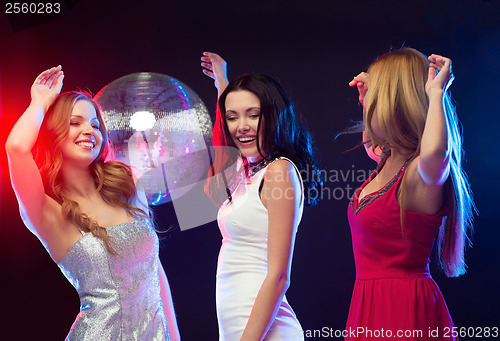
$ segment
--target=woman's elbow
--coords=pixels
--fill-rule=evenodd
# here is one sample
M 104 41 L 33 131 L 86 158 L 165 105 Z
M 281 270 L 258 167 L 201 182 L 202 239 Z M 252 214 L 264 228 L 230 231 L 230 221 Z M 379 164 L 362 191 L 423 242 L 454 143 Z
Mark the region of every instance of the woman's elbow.
M 439 151 L 434 154 L 426 155 L 425 156 L 421 155 L 419 162 L 419 172 L 424 181 L 429 185 L 437 186 L 441 186 L 447 179 L 449 174 L 449 170 L 450 154 L 446 151 Z
M 290 280 L 289 276 L 285 273 L 277 273 L 274 277 L 275 277 L 273 281 L 278 289 L 279 290 L 285 292 L 287 291 L 290 285 Z
M 27 149 L 24 142 L 18 139 L 15 139 L 9 136 L 5 144 L 5 149 L 8 155 L 23 154 L 30 152 L 32 151 Z
M 447 148 L 434 148 L 431 150 L 422 150 L 420 157 L 420 163 L 426 167 L 424 168 L 435 169 L 441 169 L 443 170 L 447 168 L 450 160 L 450 150 Z
M 283 290 L 286 292 L 290 286 L 291 283 L 289 279 L 286 279 L 283 283 Z
M 445 164 L 449 161 L 450 153 L 450 149 L 445 146 L 437 146 L 434 148 L 422 148 L 420 155 L 420 159 L 424 162 L 430 164 Z

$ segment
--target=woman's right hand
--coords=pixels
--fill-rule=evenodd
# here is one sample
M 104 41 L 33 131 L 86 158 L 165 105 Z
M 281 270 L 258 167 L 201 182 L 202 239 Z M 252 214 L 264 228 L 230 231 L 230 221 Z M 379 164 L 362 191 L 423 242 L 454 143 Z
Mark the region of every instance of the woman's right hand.
M 227 86 L 229 82 L 227 76 L 227 64 L 225 60 L 216 53 L 208 52 L 203 52 L 203 56 L 201 58 L 202 62 L 201 65 L 204 69 L 201 71 L 206 75 L 214 80 L 214 84 L 218 91 L 219 96 L 224 90 Z
M 349 82 L 349 86 L 352 87 L 357 86 L 357 87 L 359 94 L 359 101 L 363 106 L 364 109 L 364 101 L 367 91 L 368 93 L 368 88 L 369 74 L 364 72 L 362 72 L 356 76 Z
M 35 79 L 35 80 L 31 88 L 31 94 L 32 104 L 42 106 L 46 112 L 50 105 L 55 101 L 61 90 L 63 83 L 64 74 L 60 65 L 44 71 Z

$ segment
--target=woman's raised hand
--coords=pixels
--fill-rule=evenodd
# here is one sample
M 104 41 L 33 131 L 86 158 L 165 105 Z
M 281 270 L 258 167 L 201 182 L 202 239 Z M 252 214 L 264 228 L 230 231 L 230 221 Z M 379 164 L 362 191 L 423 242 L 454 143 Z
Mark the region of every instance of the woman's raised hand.
M 202 62 L 201 65 L 203 68 L 203 73 L 214 80 L 214 85 L 218 90 L 219 96 L 224 90 L 228 86 L 227 70 L 227 64 L 225 60 L 216 53 L 208 52 L 203 52 L 203 56 L 201 58 Z
M 64 74 L 60 65 L 44 71 L 35 79 L 35 80 L 31 88 L 31 96 L 33 104 L 42 106 L 46 111 L 55 100 L 61 91 L 63 83 Z
M 359 101 L 363 106 L 364 108 L 364 101 L 368 88 L 369 74 L 364 72 L 362 72 L 356 76 L 349 82 L 349 86 L 354 87 L 356 85 L 359 93 Z
M 443 93 L 447 91 L 449 87 L 452 83 L 454 79 L 454 74 L 453 76 L 451 61 L 450 59 L 436 54 L 433 54 L 427 58 L 430 62 L 428 78 L 425 89 L 428 96 L 430 96 L 431 89 L 438 89 L 443 91 Z

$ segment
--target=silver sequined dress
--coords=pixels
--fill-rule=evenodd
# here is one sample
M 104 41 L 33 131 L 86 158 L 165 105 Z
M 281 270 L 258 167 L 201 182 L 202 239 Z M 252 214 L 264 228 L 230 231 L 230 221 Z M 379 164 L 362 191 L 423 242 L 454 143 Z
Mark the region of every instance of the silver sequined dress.
M 158 252 L 159 245 L 156 233 L 147 221 L 135 220 L 106 228 L 108 235 L 113 238 L 112 245 L 119 255 L 110 254 L 105 247 L 103 241 L 88 233 L 83 235 L 73 246 L 68 253 L 58 264 L 62 272 L 78 292 L 80 299 L 80 312 L 72 326 L 66 340 L 104 341 L 109 340 L 168 340 L 167 324 L 161 300 L 158 272 L 159 261 Z

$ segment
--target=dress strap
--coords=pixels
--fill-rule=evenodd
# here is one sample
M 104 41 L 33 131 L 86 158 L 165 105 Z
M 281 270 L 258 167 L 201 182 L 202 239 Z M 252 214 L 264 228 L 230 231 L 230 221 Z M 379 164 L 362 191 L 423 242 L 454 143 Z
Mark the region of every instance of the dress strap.
M 277 161 L 278 160 L 285 160 L 292 164 L 299 178 L 301 186 L 301 205 L 303 204 L 304 200 L 304 186 L 302 177 L 300 172 L 296 165 L 295 165 L 293 161 L 288 158 L 284 157 L 277 157 L 276 159 L 272 160 L 266 168 L 273 162 Z M 261 186 L 262 185 L 259 185 L 259 189 Z M 261 181 L 263 184 L 263 179 Z
M 351 198 L 351 207 L 355 212 L 357 214 L 365 207 L 372 203 L 377 199 L 382 196 L 392 188 L 395 183 L 399 182 L 402 178 L 409 163 L 414 158 L 408 158 L 402 166 L 396 175 L 383 187 L 377 191 L 366 195 L 359 202 L 358 198 L 362 188 L 366 186 L 370 182 L 371 182 L 380 171 L 385 162 L 389 158 L 384 158 L 379 164 L 376 170 L 364 184 L 357 190 L 355 195 Z M 357 204 L 357 209 L 355 206 L 355 201 Z
M 291 163 L 294 167 L 299 178 L 301 186 L 302 194 L 304 190 L 304 186 L 302 177 L 300 171 L 296 165 L 289 159 L 285 157 L 279 157 L 275 160 L 286 160 Z

